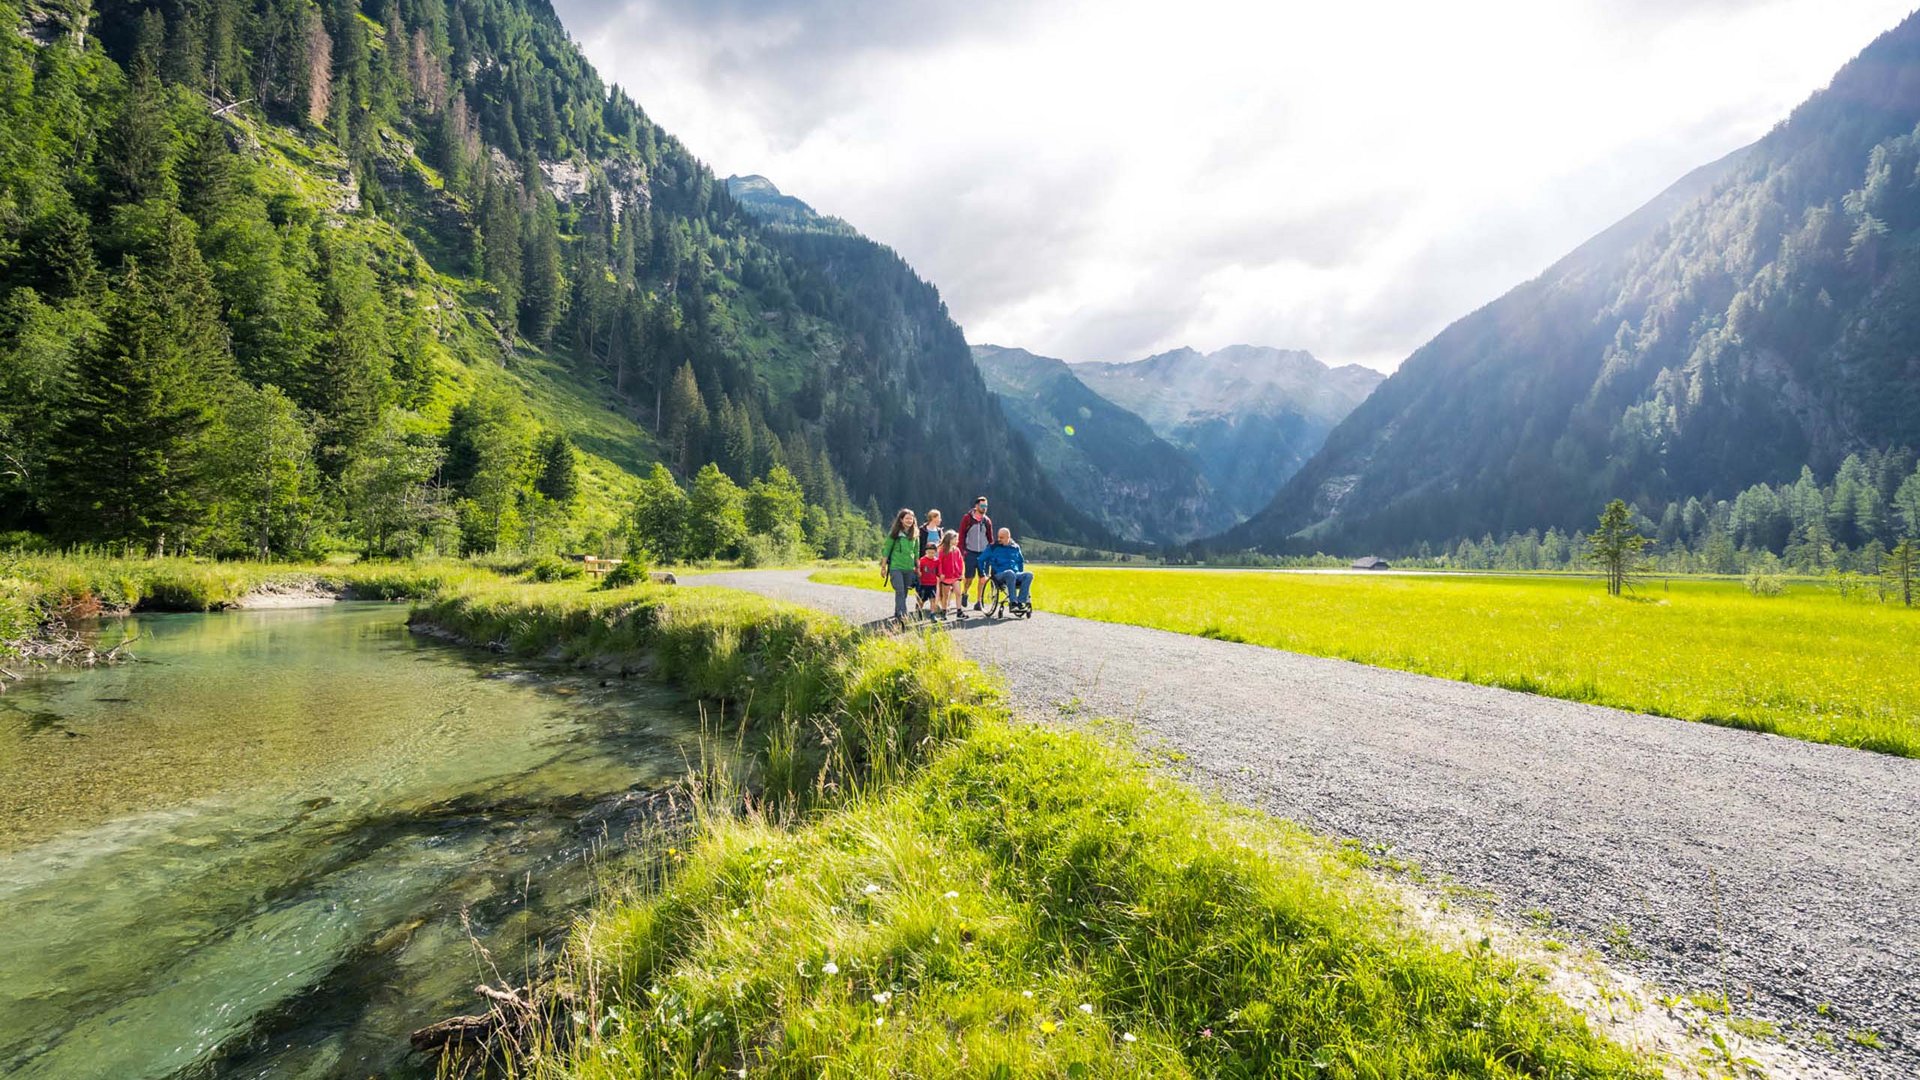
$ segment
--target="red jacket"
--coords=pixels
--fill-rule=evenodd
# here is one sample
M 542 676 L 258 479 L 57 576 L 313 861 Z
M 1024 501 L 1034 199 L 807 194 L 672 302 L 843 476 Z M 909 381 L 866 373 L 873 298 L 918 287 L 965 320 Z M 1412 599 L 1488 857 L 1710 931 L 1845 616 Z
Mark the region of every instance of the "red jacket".
M 940 553 L 938 560 L 940 578 L 947 581 L 958 581 L 963 577 L 965 570 L 964 558 L 957 547 Z
M 928 586 L 937 585 L 939 580 L 938 565 L 938 560 L 936 556 L 928 555 L 921 558 L 918 563 L 919 575 L 919 583 Z
M 994 542 L 996 533 L 992 520 L 986 515 L 970 510 L 962 518 L 958 527 L 961 548 L 976 553 L 983 550 Z M 970 537 L 972 526 L 977 522 L 985 526 L 984 540 L 978 548 L 970 547 Z

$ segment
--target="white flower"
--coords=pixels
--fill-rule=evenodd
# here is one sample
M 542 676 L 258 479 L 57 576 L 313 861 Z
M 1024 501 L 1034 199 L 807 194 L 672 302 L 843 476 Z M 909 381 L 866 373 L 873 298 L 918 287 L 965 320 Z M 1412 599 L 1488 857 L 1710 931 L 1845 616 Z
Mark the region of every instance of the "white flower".
M 784 859 L 777 858 L 772 861 L 772 866 L 779 867 L 784 865 Z
M 796 973 L 799 975 L 804 977 L 806 974 L 806 965 L 804 960 L 796 963 Z
M 1093 1006 L 1089 1003 L 1083 1003 L 1078 1006 L 1079 1011 L 1085 1014 L 1091 1015 L 1094 1011 Z
M 876 1028 L 883 1027 L 886 1021 L 886 1017 L 875 1017 L 874 1021 L 874 1025 Z
M 1136 1042 L 1136 1036 L 1130 1032 L 1126 1032 L 1122 1034 L 1122 1041 L 1130 1044 Z
M 944 894 L 944 898 L 949 899 L 949 900 L 958 898 L 959 895 L 957 891 L 949 890 Z
M 839 969 L 836 963 L 829 961 L 822 965 L 823 973 L 830 976 L 839 974 Z
M 881 991 L 873 994 L 871 999 L 878 1005 L 886 1005 L 891 999 L 892 993 L 888 991 Z
M 868 895 L 873 895 L 881 892 L 881 887 L 873 883 L 867 883 L 862 890 L 863 894 Z
M 1030 999 L 1034 998 L 1033 992 L 1029 990 L 1023 990 L 1022 993 L 1023 998 Z

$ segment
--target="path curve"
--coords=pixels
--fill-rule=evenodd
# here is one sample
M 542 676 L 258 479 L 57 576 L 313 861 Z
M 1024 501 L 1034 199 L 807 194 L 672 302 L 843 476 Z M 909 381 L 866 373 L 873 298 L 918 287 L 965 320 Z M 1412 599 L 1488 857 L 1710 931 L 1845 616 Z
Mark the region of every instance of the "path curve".
M 1739 1013 L 1807 1026 L 1838 1038 L 1849 1067 L 1874 1078 L 1920 1076 L 1920 761 L 1581 704 L 1272 649 L 1042 613 L 1029 622 L 963 622 L 953 635 L 969 658 L 1000 669 L 1017 710 L 1034 719 L 1058 718 L 1063 704 L 1131 721 L 1149 738 L 1182 752 L 1199 780 L 1235 800 L 1329 833 L 1392 846 L 1394 854 L 1492 894 L 1501 910 L 1584 935 L 1619 964 L 1673 991 L 1725 991 Z M 891 594 L 812 583 L 806 571 L 750 571 L 689 577 L 688 584 L 728 586 L 786 599 L 864 623 L 891 614 Z M 1843 1038 L 1849 1029 L 1875 1030 L 1884 1048 L 1860 1051 Z

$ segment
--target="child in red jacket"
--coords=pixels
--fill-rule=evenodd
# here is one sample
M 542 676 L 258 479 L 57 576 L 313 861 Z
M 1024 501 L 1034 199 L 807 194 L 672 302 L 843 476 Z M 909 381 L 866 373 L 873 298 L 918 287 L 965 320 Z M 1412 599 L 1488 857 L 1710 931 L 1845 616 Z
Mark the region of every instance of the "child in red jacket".
M 927 614 L 927 605 L 936 600 L 939 577 L 937 550 L 936 545 L 930 543 L 925 546 L 922 558 L 918 559 L 918 582 L 916 590 L 916 612 L 923 616 Z
M 942 533 L 937 563 L 939 586 L 939 593 L 936 608 L 943 616 L 949 610 L 965 619 L 963 578 L 965 573 L 965 561 L 959 545 L 959 532 L 950 530 Z

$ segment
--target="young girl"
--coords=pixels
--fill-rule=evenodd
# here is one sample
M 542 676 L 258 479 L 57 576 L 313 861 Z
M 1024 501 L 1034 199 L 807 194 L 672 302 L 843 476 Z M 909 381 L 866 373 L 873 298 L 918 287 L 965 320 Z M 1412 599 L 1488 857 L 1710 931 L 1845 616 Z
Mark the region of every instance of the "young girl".
M 965 569 L 964 559 L 958 545 L 959 535 L 953 531 L 944 531 L 941 537 L 937 565 L 939 576 L 939 592 L 935 607 L 944 615 L 949 609 L 960 617 L 965 618 L 962 583 Z
M 938 548 L 942 534 L 946 531 L 942 526 L 942 513 L 937 509 L 928 509 L 924 525 L 921 530 L 921 544 Z

